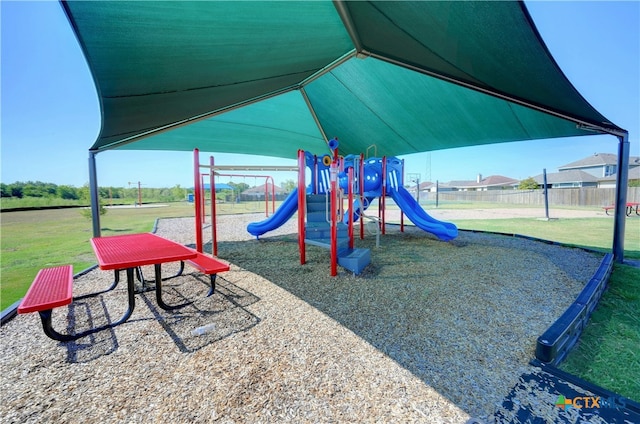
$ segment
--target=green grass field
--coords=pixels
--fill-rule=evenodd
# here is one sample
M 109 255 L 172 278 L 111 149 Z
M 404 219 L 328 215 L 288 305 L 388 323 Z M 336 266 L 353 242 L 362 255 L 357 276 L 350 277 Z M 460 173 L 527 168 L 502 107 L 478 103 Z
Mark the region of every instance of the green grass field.
M 1 254 L 0 289 L 0 307 L 2 311 L 23 296 L 40 268 L 68 263 L 73 265 L 75 273 L 81 271 L 95 264 L 96 260 L 90 242 L 92 235 L 92 222 L 83 216 L 82 209 L 55 209 L 0 213 Z M 193 204 L 181 202 L 168 204 L 164 207 L 124 208 L 109 209 L 101 218 L 102 235 L 110 235 L 151 231 L 157 218 L 194 216 Z M 264 202 L 246 202 L 242 204 L 218 204 L 219 213 L 235 213 L 264 212 Z
M 609 287 L 577 347 L 563 364 L 563 368 L 581 377 L 640 402 L 640 357 L 637 352 L 640 338 L 640 269 L 616 264 Z M 46 210 L 0 213 L 1 266 L 0 279 L 0 306 L 3 310 L 21 298 L 39 269 L 44 267 L 68 263 L 73 264 L 76 273 L 95 264 L 96 260 L 89 241 L 92 236 L 91 221 L 84 217 L 79 209 L 53 209 Z M 581 218 L 544 221 L 527 218 L 520 219 L 466 220 L 455 221 L 460 229 L 479 230 L 524 235 L 602 251 L 610 251 L 613 237 L 613 218 Z M 194 217 L 193 205 L 182 202 L 160 207 L 138 208 L 113 208 L 101 217 L 102 235 L 108 235 L 151 231 L 157 218 L 180 217 Z M 640 259 L 640 218 L 632 217 L 626 220 L 625 243 L 625 258 Z M 265 202 L 247 202 L 239 204 L 218 204 L 218 214 L 234 213 L 265 212 Z M 468 204 L 449 204 L 440 208 L 473 208 Z M 493 207 L 482 204 L 482 208 Z M 509 205 L 497 205 L 502 208 Z
M 609 288 L 600 301 L 578 343 L 560 366 L 564 370 L 636 401 L 640 401 L 640 269 L 629 266 L 616 264 L 609 282 Z

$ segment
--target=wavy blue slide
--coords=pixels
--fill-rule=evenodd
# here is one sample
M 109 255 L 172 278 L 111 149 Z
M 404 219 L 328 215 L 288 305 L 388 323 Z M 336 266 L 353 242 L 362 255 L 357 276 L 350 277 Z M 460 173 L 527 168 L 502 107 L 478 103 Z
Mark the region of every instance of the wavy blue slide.
M 262 221 L 248 224 L 247 231 L 254 236 L 258 237 L 265 233 L 276 229 L 282 225 L 292 217 L 298 209 L 298 190 L 294 189 L 287 197 L 279 208 L 275 212 L 272 216 Z
M 415 225 L 425 231 L 432 233 L 441 240 L 447 241 L 454 239 L 458 234 L 458 230 L 455 224 L 437 220 L 426 213 L 406 189 L 400 187 L 396 190 L 392 190 L 391 195 L 393 199 L 400 208 Z

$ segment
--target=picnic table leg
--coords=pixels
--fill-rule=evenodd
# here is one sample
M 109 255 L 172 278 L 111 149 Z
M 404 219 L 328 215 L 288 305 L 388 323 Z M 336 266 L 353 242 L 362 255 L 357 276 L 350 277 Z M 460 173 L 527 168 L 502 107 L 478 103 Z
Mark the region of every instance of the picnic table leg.
M 205 296 L 209 297 L 213 295 L 215 291 L 216 281 L 217 274 L 210 274 L 210 286 L 208 294 Z
M 49 310 L 39 311 L 39 314 L 45 334 L 52 339 L 59 341 L 66 342 L 75 340 L 83 336 L 85 334 L 68 335 L 70 334 L 62 334 L 58 332 L 53 328 L 52 323 L 52 309 L 47 309 Z
M 97 295 L 106 293 L 115 289 L 117 286 L 120 280 L 120 271 L 122 270 L 115 270 L 114 273 L 114 280 L 110 287 L 104 290 L 84 295 L 79 296 L 72 298 L 75 300 L 79 300 L 95 296 Z
M 128 308 L 124 315 L 116 322 L 84 331 L 76 334 L 64 334 L 60 333 L 53 328 L 52 321 L 52 309 L 41 311 L 39 313 L 45 334 L 52 339 L 63 342 L 73 341 L 91 334 L 114 327 L 125 322 L 131 315 L 135 306 L 135 293 L 133 269 L 127 269 L 128 299 Z
M 188 302 L 183 304 L 172 306 L 165 303 L 162 299 L 162 283 L 161 268 L 161 264 L 155 264 L 154 267 L 155 272 L 156 288 L 156 299 L 159 306 L 163 309 L 168 310 L 172 310 L 176 309 L 181 308 L 190 304 L 194 302 Z
M 164 281 L 178 277 L 182 275 L 184 271 L 185 264 L 184 261 L 180 261 L 180 267 L 177 273 L 171 276 L 163 278 L 162 281 Z

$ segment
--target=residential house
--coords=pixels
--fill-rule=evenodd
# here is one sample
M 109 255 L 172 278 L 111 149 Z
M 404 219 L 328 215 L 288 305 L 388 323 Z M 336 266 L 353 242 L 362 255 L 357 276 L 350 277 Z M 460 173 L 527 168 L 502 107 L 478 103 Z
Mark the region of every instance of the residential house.
M 617 168 L 617 155 L 608 153 L 596 153 L 593 155 L 559 167 L 557 173 L 547 173 L 547 184 L 549 188 L 599 187 L 614 187 L 616 178 Z M 640 172 L 640 157 L 630 157 L 629 162 L 629 181 L 640 178 L 636 175 Z M 539 185 L 543 186 L 543 174 L 533 177 Z
M 588 187 L 598 187 L 598 178 L 591 174 L 581 170 L 572 169 L 560 172 L 552 173 L 547 173 L 546 180 L 547 184 L 547 188 L 565 188 Z M 543 187 L 544 183 L 544 174 L 539 174 L 533 178 L 540 187 Z
M 452 181 L 447 184 L 455 189 L 457 191 L 478 191 L 501 190 L 515 189 L 519 185 L 519 181 L 515 179 L 499 175 L 493 175 L 485 178 L 479 173 L 475 181 Z
M 285 198 L 286 192 L 284 189 L 276 185 L 273 185 L 270 183 L 253 187 L 246 190 L 241 193 L 241 200 L 265 200 L 265 194 L 266 192 L 271 200 L 272 193 L 275 192 L 276 200 L 281 200 Z
M 636 184 L 640 184 L 640 166 L 631 167 L 630 165 L 628 172 L 628 183 L 635 182 Z M 598 186 L 602 188 L 615 187 L 616 183 L 617 175 L 615 174 L 598 180 Z

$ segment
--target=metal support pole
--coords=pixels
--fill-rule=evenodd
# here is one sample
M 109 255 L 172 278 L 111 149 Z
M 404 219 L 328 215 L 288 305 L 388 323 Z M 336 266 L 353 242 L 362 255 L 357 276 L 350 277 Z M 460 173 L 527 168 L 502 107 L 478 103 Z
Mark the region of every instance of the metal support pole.
M 101 237 L 100 214 L 100 208 L 96 164 L 95 158 L 96 152 L 89 151 L 89 176 L 91 213 L 92 219 L 93 237 Z
M 354 170 L 352 166 L 348 170 L 348 214 L 349 212 L 348 221 L 348 228 L 349 246 L 350 250 L 354 248 L 353 219 L 354 211 L 353 209 L 354 205 L 353 198 Z
M 546 168 L 544 168 L 543 171 L 543 191 L 544 195 L 545 215 L 546 219 L 549 220 L 549 213 L 548 196 L 547 177 Z
M 359 196 L 360 202 L 359 206 L 360 210 L 359 212 L 360 228 L 360 239 L 363 240 L 364 238 L 364 224 L 365 226 L 364 217 L 364 202 L 365 198 L 364 193 L 364 178 L 365 180 L 364 171 L 364 156 L 361 152 L 360 156 L 358 176 L 359 192 Z
M 405 183 L 405 178 L 404 159 L 402 159 L 401 164 L 401 182 L 400 184 L 403 188 Z M 404 233 L 404 213 L 402 209 L 400 207 L 400 231 Z M 418 192 L 419 190 L 419 183 L 418 185 Z
M 203 252 L 202 219 L 203 221 L 202 198 L 201 178 L 199 169 L 200 165 L 199 158 L 199 149 L 195 148 L 194 151 L 194 185 L 195 219 L 196 250 L 201 253 Z
M 338 260 L 337 253 L 337 227 L 338 189 L 337 181 L 339 161 L 338 149 L 337 147 L 333 149 L 333 159 L 330 168 L 330 189 L 331 225 L 331 237 L 330 252 L 331 256 L 330 275 L 333 276 L 337 276 L 337 264 Z
M 217 227 L 216 204 L 216 190 L 215 186 L 214 157 L 210 155 L 210 180 L 211 202 L 211 219 L 212 241 L 212 254 L 217 257 L 218 252 L 217 245 Z
M 387 161 L 386 156 L 382 156 L 382 190 L 380 210 L 381 210 L 381 230 L 383 235 L 387 234 L 386 233 L 386 222 L 385 217 L 386 199 L 387 171 Z
M 337 209 L 338 205 L 337 186 L 337 179 L 338 169 L 335 157 L 330 169 L 330 183 L 331 191 L 330 196 L 331 218 L 331 243 L 330 247 L 331 259 L 331 269 L 330 276 L 337 276 Z
M 298 150 L 298 240 L 300 255 L 300 264 L 303 265 L 306 263 L 305 232 L 305 215 L 306 207 L 305 203 L 306 199 L 305 174 L 306 169 L 305 152 L 302 150 Z M 314 161 L 314 163 L 314 169 L 316 166 Z M 315 173 L 315 170 L 311 171 Z
M 627 132 L 623 136 L 618 136 L 619 140 L 618 151 L 618 167 L 616 175 L 616 192 L 615 205 L 614 226 L 613 243 L 612 250 L 614 257 L 614 261 L 618 263 L 623 263 L 624 259 L 624 239 L 625 233 L 626 211 L 627 196 L 628 174 L 630 146 Z

